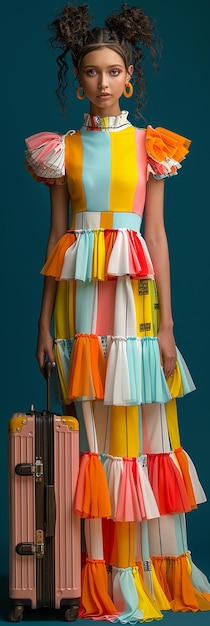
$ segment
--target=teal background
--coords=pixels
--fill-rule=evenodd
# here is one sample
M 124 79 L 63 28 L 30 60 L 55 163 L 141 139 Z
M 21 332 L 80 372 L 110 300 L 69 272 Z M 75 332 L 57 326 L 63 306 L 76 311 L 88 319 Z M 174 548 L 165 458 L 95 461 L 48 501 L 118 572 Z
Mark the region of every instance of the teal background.
M 53 92 L 57 85 L 55 55 L 50 46 L 47 26 L 66 3 L 59 0 L 22 0 L 8 3 L 4 0 L 1 7 L 2 32 L 1 37 L 1 94 L 2 116 L 1 138 L 2 146 L 1 219 L 1 306 L 1 347 L 0 498 L 1 531 L 0 536 L 0 589 L 2 597 L 0 612 L 3 622 L 7 617 L 8 534 L 7 473 L 7 440 L 8 420 L 13 412 L 27 410 L 33 401 L 38 409 L 45 406 L 45 386 L 35 359 L 36 335 L 43 279 L 39 274 L 43 261 L 49 226 L 49 205 L 47 188 L 35 184 L 24 168 L 24 137 L 42 130 L 53 130 L 61 132 L 80 126 L 87 103 L 76 100 L 73 76 L 70 71 L 69 101 L 65 120 L 61 118 L 59 105 Z M 192 139 L 191 151 L 179 175 L 166 182 L 165 213 L 171 260 L 172 290 L 176 342 L 187 361 L 196 384 L 197 391 L 179 402 L 180 427 L 183 445 L 194 461 L 208 498 L 210 498 L 209 457 L 209 305 L 206 300 L 209 296 L 209 121 L 210 102 L 209 85 L 209 32 L 210 6 L 207 0 L 194 3 L 189 0 L 177 0 L 174 4 L 164 1 L 142 0 L 141 5 L 156 22 L 163 44 L 159 76 L 155 75 L 149 64 L 147 69 L 148 101 L 143 120 L 138 120 L 141 127 L 148 123 L 167 127 Z M 210 501 L 188 516 L 189 547 L 196 564 L 210 576 L 209 524 L 210 520 Z M 122 4 L 116 0 L 106 0 L 106 3 L 90 1 L 89 6 L 95 17 L 94 23 L 101 24 L 106 14 Z M 122 99 L 122 109 L 129 105 L 131 121 L 135 123 L 133 100 Z M 182 615 L 179 619 L 192 624 L 196 616 Z M 209 621 L 209 613 L 197 616 L 200 624 Z M 167 623 L 177 623 L 177 615 L 167 615 Z

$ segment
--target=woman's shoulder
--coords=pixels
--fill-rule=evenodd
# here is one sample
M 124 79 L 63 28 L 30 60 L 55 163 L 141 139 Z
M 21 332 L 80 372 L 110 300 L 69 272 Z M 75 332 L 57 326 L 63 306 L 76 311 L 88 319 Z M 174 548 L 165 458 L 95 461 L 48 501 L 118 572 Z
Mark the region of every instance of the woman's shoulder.
M 48 185 L 57 184 L 65 184 L 65 137 L 75 134 L 76 130 L 69 130 L 64 134 L 53 132 L 43 131 L 30 136 L 25 139 L 26 147 L 26 151 L 25 155 L 26 159 L 26 168 L 37 182 L 43 182 Z

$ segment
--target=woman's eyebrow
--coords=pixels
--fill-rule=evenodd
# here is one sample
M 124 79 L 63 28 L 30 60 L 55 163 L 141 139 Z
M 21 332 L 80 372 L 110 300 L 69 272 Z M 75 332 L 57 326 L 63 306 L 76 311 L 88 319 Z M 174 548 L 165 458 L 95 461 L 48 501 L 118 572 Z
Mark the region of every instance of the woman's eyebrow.
M 108 66 L 107 65 L 108 69 L 115 68 L 120 67 L 118 68 L 124 67 L 121 64 L 117 63 L 118 64 L 113 64 Z M 92 68 L 97 69 L 99 66 L 92 64 L 88 64 L 83 66 L 85 68 Z

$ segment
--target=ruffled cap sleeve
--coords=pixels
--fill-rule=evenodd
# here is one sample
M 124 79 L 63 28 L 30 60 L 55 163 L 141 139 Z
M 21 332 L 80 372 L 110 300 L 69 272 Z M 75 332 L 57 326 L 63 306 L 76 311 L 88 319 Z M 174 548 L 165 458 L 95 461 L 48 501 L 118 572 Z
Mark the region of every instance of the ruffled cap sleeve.
M 188 139 L 169 130 L 160 127 L 152 128 L 152 126 L 148 126 L 146 130 L 146 146 L 148 165 L 148 177 L 150 173 L 156 178 L 159 179 L 167 177 L 172 175 L 177 174 L 177 170 L 181 168 L 181 161 L 185 158 L 189 151 L 191 140 Z
M 40 132 L 29 137 L 25 140 L 27 149 L 26 152 L 26 167 L 36 181 L 43 182 L 48 185 L 57 184 L 65 184 L 65 135 L 61 135 L 51 132 Z

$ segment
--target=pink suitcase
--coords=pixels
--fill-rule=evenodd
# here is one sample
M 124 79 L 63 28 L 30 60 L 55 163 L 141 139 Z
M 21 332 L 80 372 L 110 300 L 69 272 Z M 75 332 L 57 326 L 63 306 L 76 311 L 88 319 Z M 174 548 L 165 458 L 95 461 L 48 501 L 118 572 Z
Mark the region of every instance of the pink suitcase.
M 73 503 L 79 465 L 79 436 L 78 421 L 73 417 L 55 415 L 49 411 L 37 412 L 32 405 L 30 413 L 17 413 L 12 416 L 9 423 L 9 550 L 10 554 L 9 571 L 9 594 L 12 605 L 8 620 L 14 622 L 21 621 L 23 617 L 24 605 L 35 609 L 45 607 L 58 609 L 63 608 L 66 621 L 72 621 L 77 618 L 81 591 L 81 566 L 80 519 L 74 514 Z M 48 366 L 48 399 L 50 380 L 50 366 Z

